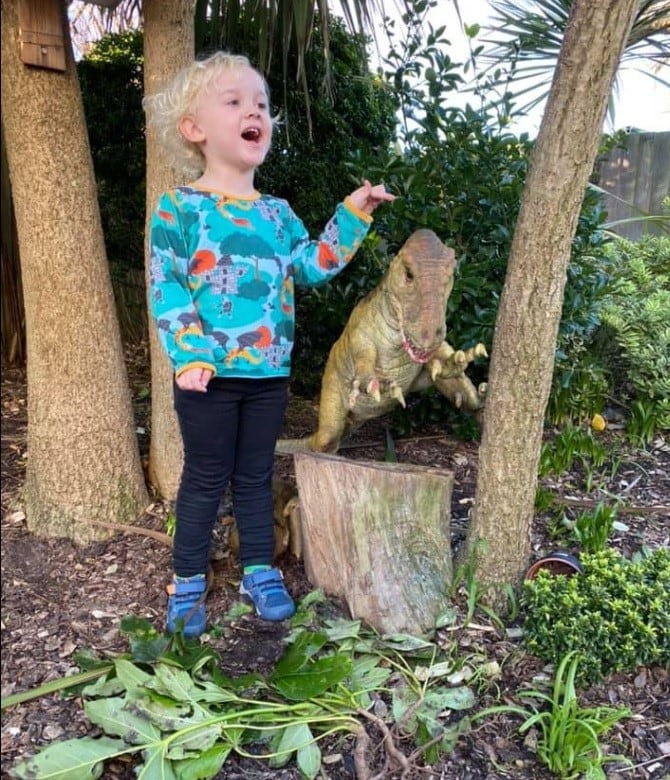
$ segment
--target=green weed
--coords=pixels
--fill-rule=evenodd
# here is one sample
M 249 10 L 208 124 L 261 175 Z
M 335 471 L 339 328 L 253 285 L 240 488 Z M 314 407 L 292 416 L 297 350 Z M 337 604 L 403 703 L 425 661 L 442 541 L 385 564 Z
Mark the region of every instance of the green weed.
M 617 507 L 600 503 L 593 512 L 583 513 L 577 517 L 572 526 L 572 531 L 582 550 L 589 553 L 593 553 L 604 550 L 614 527 L 615 520 L 618 512 Z
M 472 721 L 494 714 L 516 714 L 525 719 L 519 729 L 521 735 L 535 728 L 539 733 L 536 750 L 539 759 L 562 780 L 575 780 L 580 777 L 587 777 L 593 780 L 606 779 L 603 764 L 618 761 L 627 761 L 624 757 L 603 753 L 599 739 L 608 732 L 615 723 L 632 715 L 628 709 L 603 707 L 584 708 L 580 706 L 575 686 L 579 657 L 575 652 L 569 652 L 561 661 L 557 670 L 551 695 L 539 690 L 522 691 L 521 696 L 539 702 L 539 707 L 533 703 L 528 707 L 509 705 L 494 706 L 477 713 Z

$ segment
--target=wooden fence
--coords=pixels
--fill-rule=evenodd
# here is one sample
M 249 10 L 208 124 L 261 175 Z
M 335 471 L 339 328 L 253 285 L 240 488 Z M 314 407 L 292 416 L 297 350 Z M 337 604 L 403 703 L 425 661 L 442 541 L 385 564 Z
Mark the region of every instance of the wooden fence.
M 665 224 L 633 222 L 613 227 L 612 231 L 631 240 L 636 240 L 648 233 L 657 234 L 670 232 L 670 213 L 662 205 L 664 198 L 670 197 L 670 132 L 655 133 L 631 133 L 626 139 L 624 148 L 618 147 L 612 150 L 598 162 L 598 185 L 609 193 L 604 199 L 608 222 L 649 214 L 666 216 Z

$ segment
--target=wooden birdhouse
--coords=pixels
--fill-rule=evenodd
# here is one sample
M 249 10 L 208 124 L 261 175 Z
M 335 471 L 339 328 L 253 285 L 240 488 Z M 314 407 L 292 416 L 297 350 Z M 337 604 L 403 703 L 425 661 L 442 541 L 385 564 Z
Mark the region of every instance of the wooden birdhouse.
M 53 70 L 66 71 L 64 31 L 64 19 L 61 0 L 19 0 L 19 19 L 21 59 L 25 64 Z

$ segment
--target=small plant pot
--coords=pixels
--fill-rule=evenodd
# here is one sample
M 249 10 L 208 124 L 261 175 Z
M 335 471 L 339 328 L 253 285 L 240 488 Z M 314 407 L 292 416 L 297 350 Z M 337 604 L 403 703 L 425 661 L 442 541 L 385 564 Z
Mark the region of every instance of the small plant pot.
M 562 552 L 554 552 L 540 559 L 530 566 L 526 572 L 525 579 L 530 580 L 534 579 L 540 570 L 544 570 L 554 576 L 561 575 L 570 576 L 583 573 L 583 567 L 577 558 L 570 554 Z

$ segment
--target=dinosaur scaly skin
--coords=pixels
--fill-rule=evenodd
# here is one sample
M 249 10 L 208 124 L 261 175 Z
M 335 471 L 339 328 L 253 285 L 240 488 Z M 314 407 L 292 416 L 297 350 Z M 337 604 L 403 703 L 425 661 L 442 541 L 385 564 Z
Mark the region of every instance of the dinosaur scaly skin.
M 485 387 L 475 388 L 464 372 L 473 358 L 487 355 L 484 344 L 465 351 L 455 351 L 445 340 L 445 317 L 447 302 L 452 289 L 455 261 L 453 249 L 446 247 L 431 230 L 419 230 L 412 234 L 392 261 L 379 285 L 355 306 L 340 337 L 331 349 L 322 379 L 318 427 L 314 434 L 302 440 L 279 440 L 276 452 L 286 453 L 307 449 L 334 454 L 344 437 L 367 420 L 384 415 L 399 403 L 405 406 L 405 397 L 410 393 L 424 389 L 432 384 L 458 408 L 477 410 L 483 406 Z

